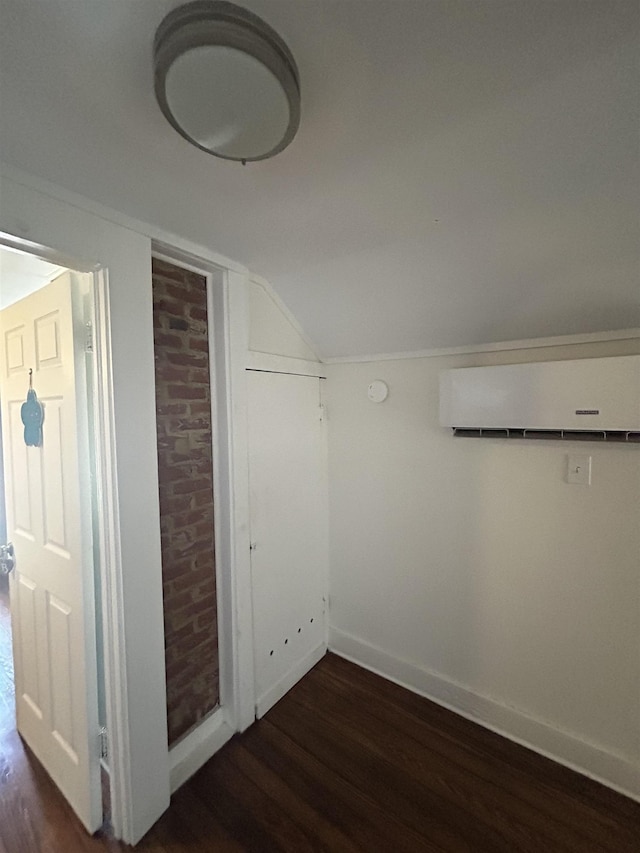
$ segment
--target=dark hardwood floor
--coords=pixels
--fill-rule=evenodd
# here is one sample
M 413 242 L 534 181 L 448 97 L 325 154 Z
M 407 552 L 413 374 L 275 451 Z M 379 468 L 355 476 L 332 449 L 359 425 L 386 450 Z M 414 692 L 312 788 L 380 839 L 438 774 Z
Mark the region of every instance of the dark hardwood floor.
M 500 851 L 541 853 L 607 851 L 615 853 L 640 852 L 640 805 L 506 740 L 333 655 L 328 655 L 259 722 L 224 748 L 173 797 L 171 807 L 137 847 L 146 853 L 186 853 L 190 851 L 395 851 Z M 22 745 L 0 701 L 2 730 L 0 736 L 0 852 L 5 853 L 87 853 L 130 849 L 103 834 L 89 838 L 36 761 Z

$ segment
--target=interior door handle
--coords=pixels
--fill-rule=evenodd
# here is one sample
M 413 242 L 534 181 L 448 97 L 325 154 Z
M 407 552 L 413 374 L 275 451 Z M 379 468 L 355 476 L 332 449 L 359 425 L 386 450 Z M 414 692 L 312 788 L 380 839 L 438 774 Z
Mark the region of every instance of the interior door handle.
M 15 558 L 15 551 L 12 543 L 8 543 L 5 545 L 0 546 L 0 574 L 7 575 L 14 570 L 16 561 Z

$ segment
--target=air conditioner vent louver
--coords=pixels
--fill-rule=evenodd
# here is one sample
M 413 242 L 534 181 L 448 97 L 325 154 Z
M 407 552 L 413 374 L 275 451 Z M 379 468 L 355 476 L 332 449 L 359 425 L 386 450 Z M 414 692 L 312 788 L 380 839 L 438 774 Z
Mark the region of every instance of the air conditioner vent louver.
M 453 429 L 456 436 L 492 438 L 587 441 L 601 441 L 640 444 L 640 355 L 627 356 L 455 369 L 443 371 L 440 376 L 440 423 Z
M 455 437 L 492 438 L 525 439 L 548 440 L 583 441 L 594 441 L 640 443 L 640 431 L 605 430 L 601 431 L 573 430 L 528 430 L 520 428 L 509 429 L 487 428 L 459 428 L 453 427 L 453 433 Z

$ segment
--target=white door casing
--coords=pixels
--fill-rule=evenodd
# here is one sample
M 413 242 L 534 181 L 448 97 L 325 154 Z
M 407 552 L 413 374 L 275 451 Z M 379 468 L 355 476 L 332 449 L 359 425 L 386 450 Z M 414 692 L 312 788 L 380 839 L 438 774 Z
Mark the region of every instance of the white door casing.
M 17 723 L 19 732 L 65 796 L 89 832 L 93 833 L 102 823 L 100 780 L 93 560 L 91 533 L 91 502 L 84 341 L 84 326 L 79 301 L 79 276 L 67 272 L 45 288 L 5 309 L 0 315 L 0 397 L 2 413 L 8 536 L 15 546 L 16 566 L 10 581 L 15 666 Z M 43 439 L 41 447 L 26 446 L 20 409 L 27 396 L 30 367 L 33 371 L 33 387 L 44 408 Z
M 328 576 L 326 437 L 320 396 L 321 380 L 317 377 L 248 370 L 248 410 L 251 558 L 254 628 L 254 650 L 256 693 L 256 713 L 259 718 L 276 702 L 322 657 L 326 650 L 325 616 Z

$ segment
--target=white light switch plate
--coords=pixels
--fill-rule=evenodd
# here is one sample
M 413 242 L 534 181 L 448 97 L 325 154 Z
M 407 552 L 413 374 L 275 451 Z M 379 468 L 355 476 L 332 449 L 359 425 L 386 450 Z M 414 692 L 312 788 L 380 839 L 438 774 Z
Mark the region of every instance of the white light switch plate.
M 576 454 L 569 454 L 567 457 L 567 483 L 574 484 L 591 485 L 591 465 L 592 457 L 588 455 Z

